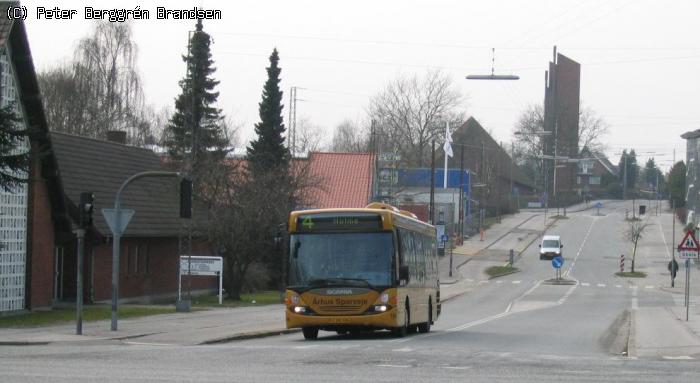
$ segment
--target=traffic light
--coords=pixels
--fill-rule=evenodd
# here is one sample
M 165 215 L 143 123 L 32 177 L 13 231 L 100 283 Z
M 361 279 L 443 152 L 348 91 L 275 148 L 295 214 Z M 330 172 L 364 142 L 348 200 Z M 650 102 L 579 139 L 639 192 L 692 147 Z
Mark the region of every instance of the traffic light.
M 94 194 L 91 192 L 82 192 L 80 195 L 79 214 L 80 212 L 79 220 L 79 224 L 82 229 L 92 226 L 93 222 L 94 198 Z
M 192 181 L 186 178 L 182 178 L 180 182 L 180 218 L 185 218 L 190 219 L 192 215 Z

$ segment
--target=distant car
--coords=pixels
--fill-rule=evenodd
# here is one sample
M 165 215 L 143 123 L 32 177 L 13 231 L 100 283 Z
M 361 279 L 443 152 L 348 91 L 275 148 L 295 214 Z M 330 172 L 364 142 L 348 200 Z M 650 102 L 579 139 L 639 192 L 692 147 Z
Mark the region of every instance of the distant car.
M 554 235 L 544 235 L 541 244 L 539 245 L 540 249 L 539 251 L 540 255 L 540 260 L 547 259 L 551 259 L 557 256 L 562 256 L 563 245 L 561 242 L 560 236 Z

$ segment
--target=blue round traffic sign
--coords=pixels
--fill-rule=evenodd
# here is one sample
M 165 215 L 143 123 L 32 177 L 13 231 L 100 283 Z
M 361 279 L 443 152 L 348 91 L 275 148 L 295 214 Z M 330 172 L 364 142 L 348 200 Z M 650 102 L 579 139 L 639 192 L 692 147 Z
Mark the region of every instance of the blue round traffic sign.
M 556 256 L 552 258 L 552 266 L 557 269 L 561 268 L 564 262 L 564 260 L 562 256 Z
M 447 242 L 449 239 L 448 235 L 444 234 L 441 237 L 441 241 L 443 242 Z

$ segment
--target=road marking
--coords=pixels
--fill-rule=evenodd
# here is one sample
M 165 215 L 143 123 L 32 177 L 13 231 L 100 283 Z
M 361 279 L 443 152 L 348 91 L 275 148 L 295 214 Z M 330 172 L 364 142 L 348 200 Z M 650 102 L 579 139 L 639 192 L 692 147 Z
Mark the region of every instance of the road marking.
M 616 288 L 620 288 L 623 286 L 619 285 L 615 285 Z
M 581 283 L 582 286 L 587 287 L 591 285 L 588 283 Z
M 445 366 L 441 368 L 445 369 L 462 370 L 466 370 L 471 369 L 471 366 Z
M 597 286 L 600 287 L 606 287 L 606 285 L 604 284 L 598 283 Z
M 669 247 L 667 243 L 665 235 L 662 229 L 662 226 L 659 222 L 658 225 L 658 226 L 663 238 L 664 246 L 668 260 L 672 258 L 669 252 Z M 658 217 L 657 220 L 658 221 Z
M 483 281 L 480 281 L 477 283 L 482 284 L 487 284 L 491 281 L 485 280 L 481 280 Z
M 502 284 L 503 282 L 504 281 L 500 280 L 495 283 L 499 284 Z
M 405 348 L 395 349 L 391 350 L 394 352 L 409 352 L 413 351 L 413 349 L 408 347 L 403 347 Z
M 565 278 L 569 276 L 572 271 L 575 264 L 582 251 L 587 240 L 592 230 L 593 224 L 597 221 L 595 220 L 596 219 L 592 220 L 587 232 L 571 264 L 567 270 L 563 275 Z
M 662 358 L 666 360 L 693 360 L 696 359 L 690 356 L 663 356 Z
M 408 365 L 396 365 L 384 364 L 375 365 L 378 367 L 398 368 L 409 368 L 412 366 Z
M 515 281 L 512 281 L 513 284 L 519 284 L 522 282 L 519 280 Z
M 630 287 L 629 285 L 629 288 L 634 289 L 638 289 L 639 286 L 635 285 L 631 285 Z
M 647 285 L 646 284 L 645 289 L 652 289 L 656 286 L 651 285 Z
M 132 341 L 128 341 L 123 343 L 131 345 L 152 346 L 173 346 L 174 344 L 159 343 L 139 342 Z
M 634 289 L 632 293 L 633 297 L 631 303 L 631 308 L 633 311 L 637 311 L 639 308 L 637 294 L 638 290 Z

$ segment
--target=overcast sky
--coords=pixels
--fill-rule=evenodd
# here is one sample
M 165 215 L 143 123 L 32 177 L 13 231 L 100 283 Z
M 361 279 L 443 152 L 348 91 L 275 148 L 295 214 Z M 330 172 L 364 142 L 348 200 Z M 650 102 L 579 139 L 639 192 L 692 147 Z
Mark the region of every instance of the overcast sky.
M 664 169 L 670 164 L 673 148 L 677 149 L 677 159 L 684 158 L 685 142 L 678 135 L 690 130 L 700 129 L 700 1 L 602 0 L 455 1 L 364 1 L 283 1 L 98 1 L 87 1 L 23 2 L 31 14 L 26 23 L 35 64 L 38 71 L 69 59 L 79 39 L 89 33 L 94 21 L 83 20 L 84 6 L 150 9 L 151 19 L 131 22 L 139 50 L 138 62 L 148 102 L 158 109 L 172 105 L 186 68 L 180 58 L 186 51 L 188 31 L 194 29 L 194 21 L 155 20 L 156 7 L 221 9 L 222 20 L 204 22 L 204 28 L 213 38 L 212 54 L 218 69 L 215 76 L 220 82 L 219 107 L 242 127 L 241 137 L 245 142 L 253 137 L 253 124 L 258 121 L 257 109 L 271 51 L 275 46 L 279 51 L 286 120 L 290 85 L 307 88 L 298 92 L 298 118 L 307 118 L 324 129 L 324 140 L 329 141 L 335 126 L 345 119 L 359 120 L 365 117 L 369 99 L 397 75 L 421 74 L 432 67 L 446 71 L 466 98 L 466 111 L 494 134 L 496 141 L 510 142 L 515 121 L 528 104 L 543 102 L 545 72 L 555 44 L 560 52 L 581 64 L 581 100 L 610 124 L 610 133 L 605 140 L 614 164 L 623 148 L 636 148 L 642 161 L 652 152 Z M 467 81 L 465 75 L 491 72 L 491 48 L 495 48 L 496 72 L 520 75 L 520 81 Z M 36 6 L 78 9 L 75 20 L 36 20 Z

